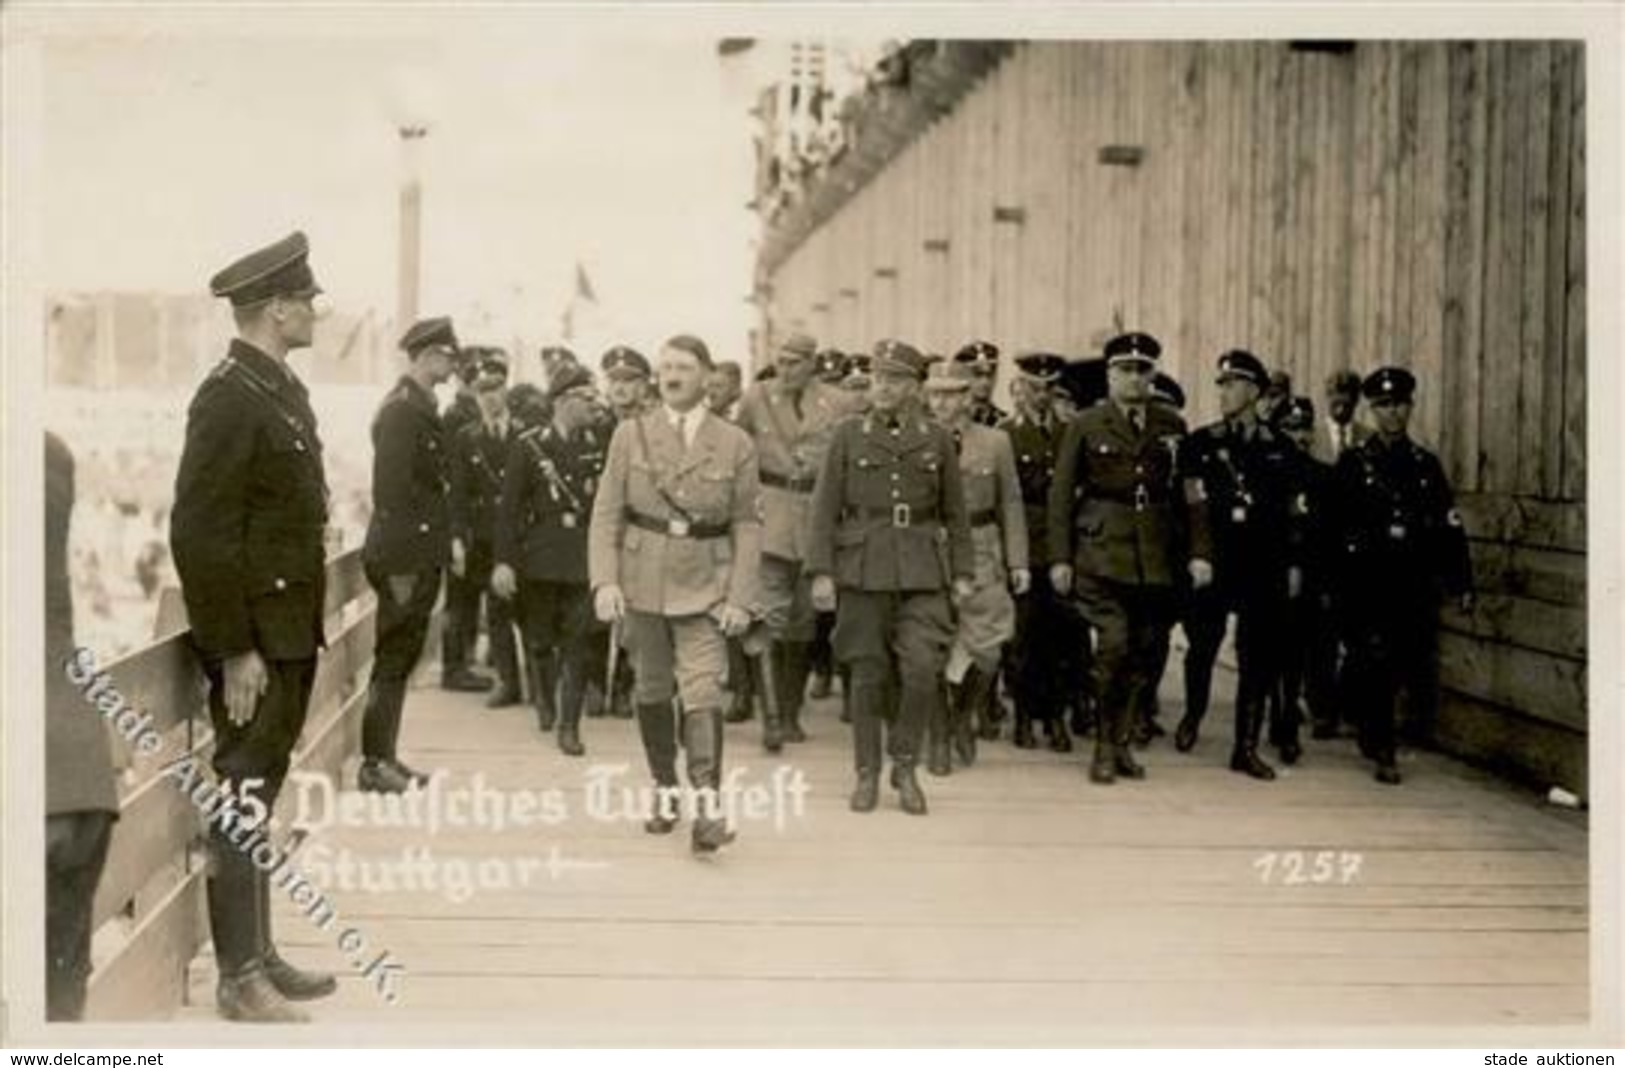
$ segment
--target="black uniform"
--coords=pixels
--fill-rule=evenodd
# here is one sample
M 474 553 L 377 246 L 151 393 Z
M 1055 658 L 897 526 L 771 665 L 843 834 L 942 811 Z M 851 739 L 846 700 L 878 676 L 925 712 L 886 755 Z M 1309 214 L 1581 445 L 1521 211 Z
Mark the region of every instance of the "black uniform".
M 465 567 L 465 576 L 458 576 L 448 568 L 445 573 L 447 621 L 442 633 L 442 665 L 443 679 L 451 684 L 451 688 L 474 690 L 483 689 L 487 680 L 478 678 L 471 682 L 467 668 L 477 642 L 478 628 L 477 608 L 479 591 Z M 468 389 L 459 389 L 452 403 L 440 417 L 450 464 L 452 451 L 461 432 L 468 427 L 481 425 L 482 417 L 478 402 Z M 470 620 L 461 614 L 468 610 L 471 600 L 476 610 L 474 618 Z
M 1279 685 L 1272 694 L 1271 741 L 1279 748 L 1290 749 L 1303 718 L 1302 704 L 1305 700 L 1319 737 L 1334 737 L 1338 715 L 1335 686 L 1339 638 L 1333 612 L 1333 567 L 1338 547 L 1330 509 L 1333 503 L 1332 467 L 1300 449 L 1294 457 L 1292 508 L 1301 532 L 1301 547 L 1298 557 L 1302 575 L 1301 593 L 1288 607 Z
M 1233 764 L 1254 753 L 1253 773 L 1269 778 L 1267 766 L 1256 763 L 1256 748 L 1263 724 L 1266 700 L 1278 679 L 1288 606 L 1288 570 L 1295 562 L 1300 543 L 1292 509 L 1296 446 L 1263 423 L 1244 424 L 1222 421 L 1193 431 L 1181 452 L 1181 475 L 1205 500 L 1212 537 L 1214 581 L 1207 589 L 1191 591 L 1185 606 L 1184 627 L 1189 643 L 1185 658 L 1186 709 L 1177 737 L 1180 749 L 1189 749 L 1208 706 L 1213 668 L 1230 613 L 1237 616 L 1236 651 L 1239 673 L 1236 696 L 1235 753 Z
M 528 651 L 538 679 L 535 701 L 541 730 L 551 729 L 557 707 L 560 747 L 576 756 L 580 751 L 578 731 L 586 685 L 602 662 L 606 628 L 595 620 L 587 567 L 587 535 L 594 495 L 606 460 L 610 426 L 585 426 L 567 438 L 548 425 L 524 431 L 514 442 L 506 466 L 505 483 L 496 528 L 495 561 L 512 567 L 520 581 L 518 605 Z
M 453 673 L 464 670 L 478 630 L 482 598 L 485 604 L 492 659 L 499 678 L 498 700 L 517 700 L 520 688 L 518 660 L 512 608 L 503 598 L 488 595 L 498 514 L 501 505 L 508 455 L 516 436 L 510 421 L 504 418 L 500 435 L 482 420 L 464 426 L 452 436 L 450 467 L 450 515 L 452 536 L 461 540 L 465 550 L 464 580 L 448 588 L 448 630 L 458 631 L 456 638 L 448 640 L 447 650 L 464 658 L 444 665 L 446 671 Z
M 971 406 L 970 417 L 972 421 L 981 425 L 991 427 L 998 427 L 1008 418 L 1007 413 L 989 400 L 975 400 Z
M 1361 719 L 1361 748 L 1382 766 L 1392 768 L 1395 754 L 1395 697 L 1400 687 L 1408 690 L 1412 732 L 1423 740 L 1429 735 L 1436 699 L 1437 606 L 1441 592 L 1457 596 L 1471 592 L 1472 579 L 1466 534 L 1444 471 L 1435 455 L 1405 437 L 1389 443 L 1376 434 L 1338 460 L 1333 477 L 1336 528 L 1339 540 L 1339 606 L 1349 645 L 1348 683 L 1342 698 Z
M 368 760 L 395 764 L 406 683 L 421 653 L 449 551 L 450 537 L 446 460 L 442 426 L 431 391 L 405 375 L 387 396 L 374 421 L 371 433 L 375 450 L 373 477 L 374 509 L 364 546 L 363 561 L 367 577 L 379 594 L 375 657 L 363 729 L 362 754 Z

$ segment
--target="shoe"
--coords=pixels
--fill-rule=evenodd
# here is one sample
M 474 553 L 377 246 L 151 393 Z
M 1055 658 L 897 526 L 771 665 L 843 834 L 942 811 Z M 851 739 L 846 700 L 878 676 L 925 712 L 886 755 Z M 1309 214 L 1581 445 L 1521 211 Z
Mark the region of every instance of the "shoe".
M 265 974 L 273 986 L 282 997 L 290 1001 L 314 1000 L 332 995 L 337 989 L 336 979 L 331 974 L 301 970 L 283 960 L 274 948 L 268 948 L 263 964 Z
M 650 815 L 643 824 L 646 834 L 661 835 L 672 833 L 678 822 L 678 807 L 677 792 L 675 786 L 657 786 L 652 799 Z
M 455 692 L 484 692 L 492 690 L 495 684 L 490 678 L 478 675 L 466 669 L 460 669 L 444 674 L 441 685 L 444 690 Z
M 817 700 L 827 699 L 832 693 L 832 680 L 831 673 L 824 671 L 812 672 L 808 695 L 810 699 Z
M 430 775 L 413 769 L 397 759 L 392 759 L 388 762 L 393 765 L 396 771 L 406 778 L 411 786 L 427 786 L 431 779 Z
M 1037 742 L 1033 734 L 1030 717 L 1024 716 L 1018 711 L 1011 744 L 1020 749 L 1037 749 Z
M 927 772 L 936 777 L 945 777 L 951 774 L 951 753 L 948 740 L 939 736 L 931 739 L 928 746 Z
M 871 772 L 860 772 L 856 785 L 850 799 L 849 806 L 852 811 L 862 813 L 873 812 L 878 804 L 878 774 Z
M 682 731 L 687 760 L 688 781 L 696 796 L 696 811 L 691 836 L 691 851 L 697 855 L 711 854 L 734 841 L 737 836 L 720 813 L 724 726 L 721 709 L 696 709 L 685 712 L 682 722 Z
M 893 785 L 898 789 L 900 805 L 904 812 L 911 815 L 925 815 L 927 811 L 927 802 L 917 780 L 912 766 L 895 766 L 892 775 Z
M 486 705 L 487 709 L 498 709 L 512 706 L 520 703 L 521 697 L 517 689 L 508 687 L 498 687 L 487 700 Z
M 1048 748 L 1052 751 L 1059 754 L 1065 754 L 1073 751 L 1073 743 L 1065 724 L 1059 718 L 1047 721 L 1046 731 Z
M 1376 769 L 1374 777 L 1377 782 L 1389 785 L 1397 785 L 1401 783 L 1401 775 L 1396 766 L 1391 763 L 1381 763 Z
M 1129 750 L 1125 747 L 1116 747 L 1113 762 L 1113 769 L 1118 776 L 1136 780 L 1142 780 L 1146 778 L 1146 769 L 1136 761 Z
M 217 1012 L 225 1019 L 236 1022 L 285 1024 L 310 1022 L 308 1014 L 288 1001 L 275 987 L 260 962 L 255 961 L 241 973 L 231 977 L 222 976 L 217 985 Z
M 557 742 L 560 752 L 571 757 L 579 757 L 585 755 L 585 749 L 580 739 L 578 725 L 572 722 L 561 722 L 557 734 Z
M 1272 781 L 1276 776 L 1274 770 L 1258 756 L 1255 750 L 1247 748 L 1234 750 L 1230 762 L 1230 769 L 1261 781 Z
M 412 787 L 412 780 L 395 767 L 392 763 L 364 759 L 357 774 L 357 788 L 364 792 L 392 794 L 404 793 Z
M 1111 746 L 1098 742 L 1089 769 L 1090 782 L 1101 785 L 1109 785 L 1115 783 L 1116 777 L 1116 766 Z
M 724 717 L 726 723 L 737 723 L 749 721 L 754 717 L 753 703 L 748 693 L 742 690 L 733 692 L 730 705 Z
M 1199 720 L 1187 716 L 1181 719 L 1176 728 L 1175 737 L 1175 747 L 1180 752 L 1188 752 L 1193 749 L 1199 739 Z
M 1300 745 L 1295 739 L 1288 739 L 1279 746 L 1278 750 L 1282 763 L 1290 766 L 1295 765 L 1303 753 Z

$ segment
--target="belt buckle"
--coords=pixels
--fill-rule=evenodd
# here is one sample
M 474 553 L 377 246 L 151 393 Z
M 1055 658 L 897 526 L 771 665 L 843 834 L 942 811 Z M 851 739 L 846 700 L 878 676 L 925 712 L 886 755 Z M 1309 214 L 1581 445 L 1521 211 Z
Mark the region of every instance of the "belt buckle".
M 898 528 L 907 528 L 911 526 L 911 507 L 906 503 L 897 503 L 892 506 L 892 526 Z
M 667 520 L 667 531 L 668 535 L 680 538 L 689 536 L 690 530 L 690 525 L 688 521 L 681 518 L 674 517 Z

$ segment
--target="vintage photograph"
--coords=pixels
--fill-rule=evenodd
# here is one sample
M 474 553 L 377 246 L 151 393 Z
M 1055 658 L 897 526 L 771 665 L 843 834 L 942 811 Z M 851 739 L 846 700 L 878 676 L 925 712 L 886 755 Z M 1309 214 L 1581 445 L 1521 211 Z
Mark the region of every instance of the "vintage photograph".
M 1618 719 L 1591 731 L 1588 666 L 1588 327 L 1599 240 L 1587 165 L 1601 128 L 1587 101 L 1617 55 L 1618 19 L 1563 4 L 1533 33 L 1329 21 L 1113 28 L 1063 9 L 1030 26 L 1012 13 L 738 8 L 30 6 L 5 13 L 7 499 L 11 628 L 43 635 L 7 652 L 5 1026 L 24 1044 L 294 1045 L 827 1046 L 1619 1045 L 1617 905 L 1618 821 Z

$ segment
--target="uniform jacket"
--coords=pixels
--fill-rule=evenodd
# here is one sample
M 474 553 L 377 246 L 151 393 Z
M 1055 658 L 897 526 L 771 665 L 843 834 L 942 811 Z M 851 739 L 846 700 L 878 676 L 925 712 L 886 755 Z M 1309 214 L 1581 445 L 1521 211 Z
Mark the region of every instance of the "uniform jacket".
M 73 455 L 61 440 L 47 432 L 45 452 L 45 574 L 46 815 L 83 811 L 118 811 L 118 800 L 108 732 L 103 715 L 67 677 L 65 665 L 74 654 L 73 607 L 67 561 L 67 545 L 75 492 Z
M 1017 476 L 1025 509 L 1026 524 L 1029 540 L 1029 560 L 1037 562 L 1050 561 L 1047 545 L 1048 525 L 1047 515 L 1050 487 L 1053 480 L 1056 456 L 1067 424 L 1058 417 L 1053 416 L 1044 424 L 1018 413 L 1005 422 L 1000 429 L 1010 437 Z
M 608 437 L 606 428 L 588 427 L 565 439 L 551 424 L 526 431 L 515 440 L 506 464 L 506 478 L 496 529 L 495 561 L 512 566 L 525 580 L 588 584 L 588 530 L 599 480 L 607 458 Z
M 373 511 L 364 547 L 364 562 L 388 575 L 404 575 L 443 565 L 449 557 L 450 525 L 447 492 L 448 466 L 442 426 L 432 393 L 408 376 L 404 376 L 386 397 L 374 420 Z
M 1084 410 L 1068 425 L 1059 448 L 1047 515 L 1049 563 L 1071 563 L 1078 573 L 1134 585 L 1168 586 L 1178 581 L 1189 553 L 1211 559 L 1210 537 L 1205 510 L 1188 502 L 1176 478 L 1177 454 L 1185 437 L 1185 423 L 1176 413 L 1160 405 L 1147 405 L 1145 431 L 1137 434 L 1123 408 L 1108 399 Z
M 327 496 L 316 420 L 304 386 L 275 359 L 237 338 L 192 399 L 176 483 L 170 535 L 172 552 L 186 604 L 194 644 L 205 661 L 217 661 L 254 649 L 267 659 L 305 659 L 322 647 Z
M 591 587 L 619 584 L 630 609 L 669 617 L 703 614 L 725 603 L 749 610 L 759 601 L 760 501 L 756 452 L 746 433 L 707 411 L 700 420 L 692 445 L 686 447 L 663 406 L 617 425 L 610 442 L 607 461 L 593 506 L 588 545 L 588 568 Z M 685 537 L 636 525 L 635 516 L 646 521 L 726 528 L 720 537 Z
M 1262 423 L 1255 423 L 1248 435 L 1224 420 L 1198 428 L 1187 437 L 1179 453 L 1179 473 L 1195 496 L 1204 501 L 1212 536 L 1213 555 L 1208 557 L 1219 583 L 1283 580 L 1288 567 L 1302 562 L 1305 517 L 1296 498 L 1300 453 L 1294 444 Z
M 753 385 L 741 400 L 738 425 L 754 438 L 760 467 L 763 510 L 763 553 L 789 560 L 802 560 L 806 557 L 812 486 L 822 466 L 835 427 L 851 412 L 852 404 L 847 393 L 816 380 L 808 384 L 801 397 L 799 411 L 775 379 Z
M 1471 566 L 1466 533 L 1445 473 L 1435 455 L 1407 438 L 1390 445 L 1374 434 L 1360 446 L 1345 453 L 1334 470 L 1333 518 L 1340 542 L 1341 576 L 1352 592 L 1375 588 L 1434 594 L 1440 589 L 1457 596 L 1472 589 Z
M 1312 456 L 1323 463 L 1334 466 L 1339 457 L 1333 443 L 1330 415 L 1322 415 L 1315 423 L 1312 451 Z M 1352 448 L 1362 444 L 1372 436 L 1373 432 L 1369 427 L 1355 420 L 1351 420 L 1349 427 L 1349 437 Z
M 995 428 L 1001 425 L 1007 418 L 1007 414 L 990 400 L 986 401 L 972 401 L 970 414 L 972 422 L 986 427 Z
M 887 428 L 877 412 L 842 422 L 835 432 L 814 492 L 806 568 L 811 574 L 830 574 L 839 586 L 870 591 L 929 591 L 946 589 L 955 577 L 974 578 L 974 557 L 954 441 L 948 431 L 916 410 L 901 412 L 897 427 Z
M 493 544 L 498 512 L 501 507 L 506 466 L 516 431 L 510 415 L 501 438 L 491 434 L 483 420 L 465 425 L 453 436 L 450 454 L 450 490 L 449 505 L 452 536 L 461 539 L 467 547 L 479 546 L 488 547 Z
M 995 576 L 1002 578 L 1008 569 L 1026 569 L 1029 565 L 1029 541 L 1024 503 L 1010 439 L 1006 433 L 973 423 L 962 432 L 958 442 L 960 472 L 965 505 L 975 553 L 977 581 L 982 583 Z

